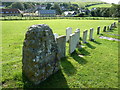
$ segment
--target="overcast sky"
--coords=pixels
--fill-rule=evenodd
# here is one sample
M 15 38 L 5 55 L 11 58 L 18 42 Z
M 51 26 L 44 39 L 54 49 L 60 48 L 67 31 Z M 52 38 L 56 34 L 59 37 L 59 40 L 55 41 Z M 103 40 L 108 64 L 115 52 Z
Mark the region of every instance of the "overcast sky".
M 102 0 L 100 1 L 104 1 L 108 3 L 113 3 L 118 4 L 118 3 L 120 0 Z

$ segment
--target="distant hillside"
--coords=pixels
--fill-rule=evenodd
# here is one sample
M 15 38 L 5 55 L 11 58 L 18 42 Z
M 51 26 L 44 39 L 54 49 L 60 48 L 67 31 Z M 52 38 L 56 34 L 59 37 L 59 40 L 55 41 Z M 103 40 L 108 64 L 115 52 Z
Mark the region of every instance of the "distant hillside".
M 2 2 L 19 2 L 17 1 L 22 2 L 101 2 L 101 0 L 4 0 L 6 1 L 2 0 Z

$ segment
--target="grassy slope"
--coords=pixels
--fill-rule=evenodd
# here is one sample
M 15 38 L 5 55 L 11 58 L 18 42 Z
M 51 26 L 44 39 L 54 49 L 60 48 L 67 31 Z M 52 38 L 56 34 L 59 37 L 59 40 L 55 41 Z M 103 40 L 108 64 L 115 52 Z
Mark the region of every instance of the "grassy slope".
M 62 59 L 61 62 L 61 71 L 60 71 L 52 76 L 47 80 L 37 87 L 67 87 L 72 88 L 76 87 L 89 88 L 93 87 L 95 88 L 100 87 L 98 88 L 110 87 L 115 88 L 117 87 L 118 75 L 117 77 L 118 69 L 118 46 L 117 42 L 100 39 L 96 36 L 96 32 L 95 30 L 94 35 L 96 42 L 89 42 L 89 44 L 86 44 L 84 48 L 80 51 L 78 50 L 74 53 L 71 56 L 67 53 L 67 58 Z M 3 72 L 2 71 L 3 77 L 2 79 L 3 87 L 32 87 L 32 85 L 28 82 L 23 82 L 21 71 L 22 61 L 21 63 L 22 55 L 22 43 L 24 39 L 25 32 L 27 31 L 27 27 L 28 27 L 34 24 L 47 24 L 52 28 L 54 33 L 58 33 L 60 35 L 65 35 L 65 29 L 68 27 L 72 27 L 74 31 L 77 27 L 81 29 L 81 37 L 82 35 L 82 31 L 86 29 L 88 29 L 92 27 L 95 29 L 99 26 L 103 27 L 105 25 L 109 25 L 115 21 L 111 20 L 62 20 L 34 20 L 32 21 L 2 21 L 2 48 L 3 50 L 2 54 L 3 54 L 2 58 L 3 64 L 2 66 Z M 80 54 L 85 54 L 85 57 L 81 57 L 77 56 Z M 67 51 L 68 53 L 68 43 L 67 45 Z
M 99 7 L 103 8 L 101 7 L 111 7 L 113 5 L 109 4 L 102 4 L 98 5 L 94 5 L 87 8 L 90 9 Z

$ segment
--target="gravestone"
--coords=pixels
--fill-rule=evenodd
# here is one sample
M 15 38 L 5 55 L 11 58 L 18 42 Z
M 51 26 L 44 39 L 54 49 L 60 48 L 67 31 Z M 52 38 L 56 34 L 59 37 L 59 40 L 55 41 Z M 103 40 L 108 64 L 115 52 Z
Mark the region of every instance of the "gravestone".
M 88 30 L 84 30 L 86 31 L 83 31 L 83 43 L 87 43 L 87 42 L 86 39 L 87 41 L 87 36 Z
M 72 34 L 72 28 L 70 27 L 69 26 L 66 30 L 66 42 L 70 41 L 69 40 L 70 34 Z
M 106 32 L 106 26 L 104 26 L 103 31 L 104 32 Z
M 80 29 L 76 29 L 75 34 L 77 43 L 76 41 L 76 43 L 79 44 L 80 36 Z
M 108 25 L 107 30 L 110 30 L 110 26 L 109 27 Z
M 69 52 L 70 54 L 74 52 L 79 43 L 80 31 L 78 28 L 75 32 L 76 33 L 74 33 L 70 35 L 69 44 Z
M 112 23 L 114 24 L 114 28 L 117 28 L 116 22 Z
M 50 27 L 44 24 L 39 24 L 41 25 L 33 25 L 30 27 L 29 27 L 27 32 L 26 33 L 25 39 L 23 45 L 23 54 L 22 61 L 23 67 L 22 65 L 23 76 L 25 75 L 29 80 L 35 84 L 38 84 L 43 81 L 51 75 L 56 72 L 60 69 L 60 63 L 58 57 L 58 50 L 52 30 Z
M 94 41 L 93 36 L 93 28 L 90 28 L 90 32 L 89 39 L 90 41 Z
M 101 34 L 100 33 L 100 26 L 98 26 L 97 31 L 97 35 Z
M 56 33 L 54 33 L 55 41 L 56 39 L 59 35 Z
M 58 56 L 60 59 L 66 56 L 66 36 L 62 35 L 63 36 L 60 36 L 56 38 L 58 49 Z
M 110 26 L 110 30 L 114 29 L 113 28 L 112 23 Z

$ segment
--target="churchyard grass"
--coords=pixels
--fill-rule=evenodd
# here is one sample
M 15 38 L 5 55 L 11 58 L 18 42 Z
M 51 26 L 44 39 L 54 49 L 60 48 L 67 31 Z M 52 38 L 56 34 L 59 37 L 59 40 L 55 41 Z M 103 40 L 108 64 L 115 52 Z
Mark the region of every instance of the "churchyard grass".
M 101 39 L 98 37 L 101 35 L 97 35 L 96 31 L 98 26 L 102 27 L 100 33 L 104 35 L 105 33 L 102 32 L 103 27 L 109 25 L 115 21 L 116 20 L 74 20 L 58 19 L 56 20 L 32 20 L 6 21 L 2 21 L 2 87 L 5 88 L 26 88 L 33 87 L 58 88 L 117 88 L 118 86 L 118 42 L 116 41 L 112 41 Z M 90 43 L 86 44 L 83 44 L 85 47 L 81 49 L 76 49 L 76 51 L 71 55 L 69 55 L 68 50 L 68 42 L 66 45 L 66 58 L 61 59 L 61 70 L 47 79 L 47 80 L 43 82 L 39 85 L 38 86 L 34 86 L 29 82 L 25 81 L 25 78 L 22 78 L 22 48 L 23 42 L 27 28 L 34 24 L 48 24 L 52 29 L 54 33 L 58 33 L 60 35 L 65 35 L 66 33 L 66 28 L 68 27 L 72 27 L 73 31 L 78 28 L 80 29 L 80 35 L 82 38 L 83 30 L 88 30 L 91 28 L 94 28 L 94 37 L 96 41 L 92 42 L 88 41 Z M 111 30 L 114 31 L 110 33 L 118 33 L 118 29 L 114 29 L 116 30 Z M 79 55 L 83 55 L 85 57 L 79 57 Z M 89 30 L 88 32 L 89 35 Z

